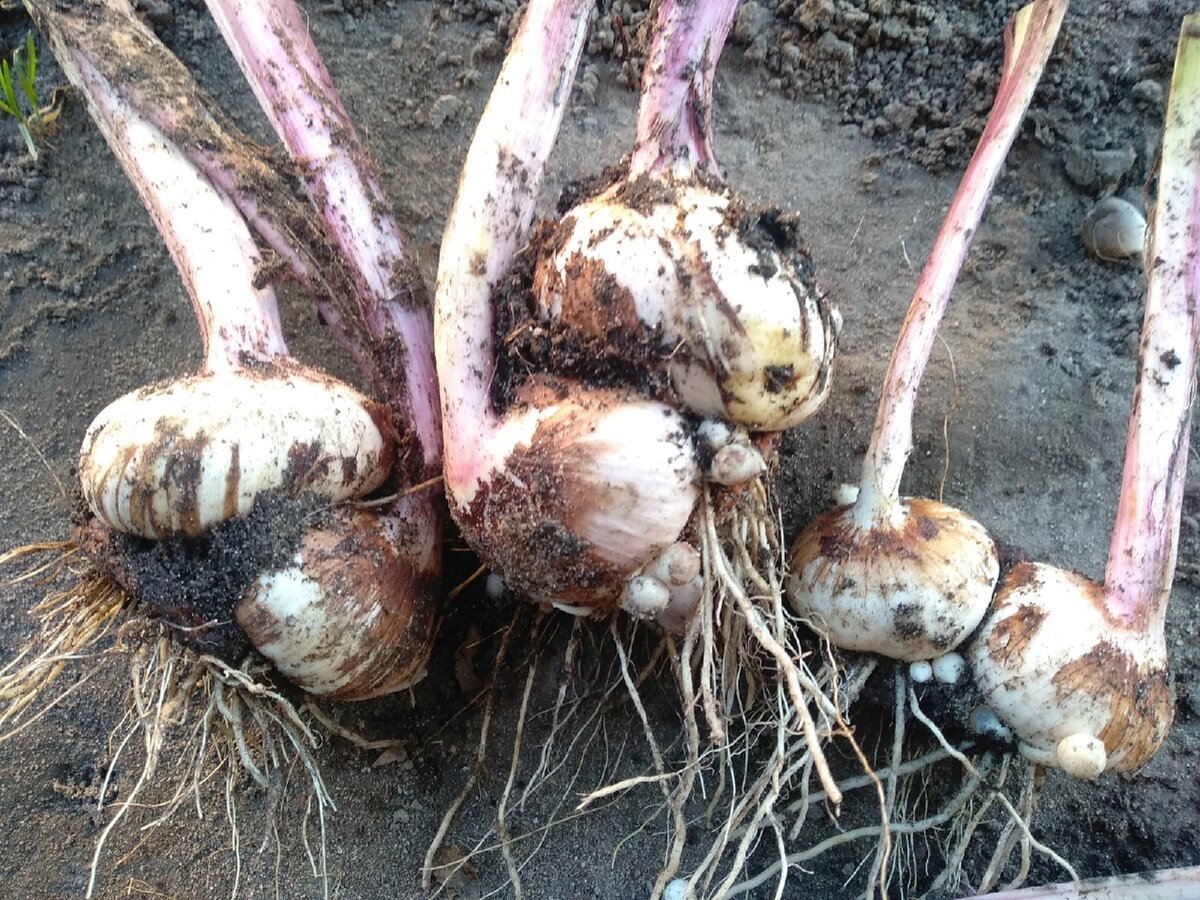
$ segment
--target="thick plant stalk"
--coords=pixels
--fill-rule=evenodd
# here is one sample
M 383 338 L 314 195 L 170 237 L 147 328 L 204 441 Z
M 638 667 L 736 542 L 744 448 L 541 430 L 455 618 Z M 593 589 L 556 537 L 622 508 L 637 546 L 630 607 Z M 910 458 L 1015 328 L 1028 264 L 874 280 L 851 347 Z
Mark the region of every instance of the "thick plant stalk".
M 1200 277 L 1200 172 L 1195 161 L 1196 140 L 1200 138 L 1200 16 L 1185 17 L 1176 61 L 1164 133 L 1156 203 L 1146 248 L 1147 298 L 1121 486 L 1105 574 L 1105 602 L 1111 614 L 1125 626 L 1162 634 L 1175 566 L 1193 404 L 1196 388 L 1197 342 L 1200 331 L 1200 315 L 1196 308 Z
M 437 342 L 444 414 L 447 421 L 447 466 L 452 484 L 470 485 L 480 479 L 483 467 L 475 456 L 475 441 L 456 442 L 470 434 L 469 422 L 495 423 L 488 390 L 494 371 L 495 350 L 490 297 L 528 236 L 542 175 L 566 108 L 594 0 L 555 1 L 533 0 L 481 118 L 464 164 L 459 190 L 446 227 L 438 275 Z M 495 177 L 504 166 L 510 178 Z
M 1164 629 L 1176 557 L 1200 340 L 1200 170 L 1194 150 L 1200 139 L 1200 14 L 1184 18 L 1165 122 L 1156 200 L 1146 252 L 1146 302 L 1120 494 L 1103 584 L 1040 562 L 1019 564 L 1002 581 L 992 612 L 973 643 L 971 658 L 975 680 L 988 706 L 1016 733 L 1022 753 L 1037 762 L 1059 766 L 1077 777 L 1092 778 L 1107 770 L 1128 771 L 1145 764 L 1165 739 L 1174 711 Z
M 429 302 L 420 279 L 417 261 L 394 219 L 370 157 L 361 142 L 295 4 L 289 0 L 208 0 L 208 7 L 275 130 L 302 169 L 304 181 L 333 241 L 352 271 L 362 318 L 379 351 L 376 361 L 400 419 L 415 435 L 421 447 L 422 478 L 441 472 L 441 437 Z
M 1068 3 L 1064 0 L 1042 1 L 1019 10 L 1006 36 L 1004 66 L 992 112 L 926 262 L 889 363 L 869 447 L 863 465 L 855 516 L 865 526 L 882 521 L 894 521 L 903 471 L 912 447 L 912 423 L 918 390 L 935 343 L 940 324 L 973 237 L 1052 50 Z
M 275 159 L 234 126 L 227 116 L 198 88 L 190 73 L 132 13 L 128 0 L 89 0 L 58 20 L 67 42 L 77 47 L 90 46 L 104 48 L 90 57 L 93 65 L 120 97 L 162 132 L 241 213 L 256 235 L 286 264 L 287 270 L 307 288 L 335 337 L 363 371 L 391 395 L 394 389 L 382 382 L 379 356 L 360 323 L 361 315 L 353 300 L 358 294 L 356 281 L 306 201 L 295 196 L 289 180 L 291 168 L 284 159 Z M 35 13 L 47 5 L 31 4 Z
M 95 514 L 111 527 L 155 539 L 177 532 L 194 536 L 218 522 L 247 513 L 263 490 L 313 491 L 335 501 L 366 493 L 381 485 L 390 471 L 394 441 L 379 408 L 354 390 L 317 371 L 297 366 L 288 357 L 272 288 L 257 286 L 258 251 L 232 200 L 213 185 L 157 126 L 136 111 L 101 70 L 86 13 L 64 14 L 39 6 L 33 10 L 64 70 L 88 100 L 89 109 L 164 238 L 196 312 L 206 348 L 203 374 L 124 396 L 102 411 L 90 428 L 81 454 L 80 477 L 83 494 Z M 321 448 L 297 481 L 289 456 L 294 445 L 274 439 L 275 433 L 287 433 L 292 441 Z M 216 416 L 199 425 L 178 419 L 178 410 L 216 409 Z M 268 441 L 249 437 L 242 423 L 250 419 Z M 173 462 L 186 444 L 190 455 L 186 466 Z M 232 412 L 227 405 L 237 396 L 241 406 Z M 111 15 L 107 4 L 98 14 Z
M 630 166 L 630 177 L 657 171 L 671 171 L 678 175 L 687 175 L 696 170 L 709 171 L 719 176 L 712 139 L 712 103 L 715 68 L 736 13 L 739 0 L 708 0 L 701 2 L 686 0 L 664 0 L 659 10 L 658 33 L 646 63 L 647 74 L 636 124 L 636 142 Z
M 931 354 L 938 329 L 971 241 L 1053 46 L 1066 6 L 1066 0 L 1039 0 L 1021 9 L 1005 31 L 1005 60 L 997 95 L 980 141 L 938 233 L 897 340 L 887 372 L 856 499 L 821 515 L 806 527 L 793 546 L 788 587 L 794 606 L 804 616 L 818 622 L 836 645 L 917 663 L 942 656 L 960 644 L 978 624 L 988 608 L 1000 569 L 995 544 L 984 528 L 960 510 L 930 499 L 900 497 L 900 481 L 912 444 L 912 422 L 918 388 Z

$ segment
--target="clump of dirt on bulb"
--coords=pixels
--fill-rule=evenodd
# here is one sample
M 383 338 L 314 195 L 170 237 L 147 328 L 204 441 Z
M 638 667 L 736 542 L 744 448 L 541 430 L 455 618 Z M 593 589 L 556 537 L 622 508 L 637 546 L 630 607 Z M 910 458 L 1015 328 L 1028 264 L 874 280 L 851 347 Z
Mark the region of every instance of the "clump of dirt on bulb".
M 260 496 L 249 516 L 228 520 L 196 539 L 178 537 L 153 541 L 117 532 L 98 522 L 77 498 L 75 537 L 97 567 L 138 600 L 184 644 L 200 653 L 215 656 L 236 667 L 253 650 L 247 637 L 234 620 L 233 608 L 260 574 L 285 567 L 298 550 L 304 533 L 331 517 L 328 502 L 310 494 L 294 498 L 273 492 Z

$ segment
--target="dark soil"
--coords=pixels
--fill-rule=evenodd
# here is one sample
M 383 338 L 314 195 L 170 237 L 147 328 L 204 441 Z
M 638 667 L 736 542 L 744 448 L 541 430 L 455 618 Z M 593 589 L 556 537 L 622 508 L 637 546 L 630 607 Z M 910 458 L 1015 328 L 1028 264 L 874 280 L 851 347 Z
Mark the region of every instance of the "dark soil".
M 1060 45 L 974 244 L 924 385 L 905 490 L 967 508 L 1006 548 L 1098 576 L 1103 569 L 1121 464 L 1143 290 L 1140 267 L 1096 262 L 1079 245 L 1078 224 L 1096 199 L 1116 191 L 1136 201 L 1153 164 L 1182 0 L 1077 1 L 1067 16 Z M 883 0 L 748 0 L 717 78 L 716 145 L 725 174 L 751 205 L 794 210 L 818 280 L 838 305 L 846 322 L 831 400 L 813 421 L 784 439 L 778 490 L 788 537 L 829 504 L 834 486 L 857 477 L 886 359 L 928 248 L 990 103 L 1001 56 L 1000 27 L 1017 3 Z M 108 401 L 137 386 L 194 370 L 201 352 L 186 298 L 157 234 L 76 98 L 70 98 L 56 133 L 43 138 L 41 162 L 30 163 L 14 127 L 0 127 L 0 548 L 68 535 L 71 468 L 87 423 Z M 499 65 L 516 0 L 446 0 L 441 2 L 304 2 L 315 37 L 432 280 L 437 246 L 473 126 Z M 479 585 L 452 600 L 429 677 L 414 694 L 330 709 L 345 725 L 376 737 L 405 737 L 405 750 L 378 757 L 331 737 L 318 753 L 338 810 L 329 820 L 330 893 L 344 898 L 419 897 L 419 866 L 435 826 L 472 766 L 481 712 L 467 703 L 489 673 L 495 631 L 513 616 L 508 600 L 489 600 Z M 69 666 L 61 684 L 94 677 L 31 727 L 0 745 L 0 879 L 5 897 L 81 897 L 96 837 L 110 813 L 96 808 L 128 791 L 141 763 L 135 750 L 105 779 L 121 730 L 127 672 L 119 656 Z M 1090 876 L 1200 863 L 1200 656 L 1196 652 L 1200 617 L 1200 462 L 1193 456 L 1168 640 L 1177 678 L 1176 724 L 1163 750 L 1138 774 L 1083 785 L 1051 773 L 1034 824 L 1036 835 Z M 661 795 L 652 786 L 543 834 L 535 829 L 571 814 L 579 794 L 650 766 L 640 727 L 629 704 L 612 703 L 594 745 L 574 748 L 559 778 L 508 822 L 513 834 L 536 833 L 519 847 L 527 898 L 646 897 L 666 846 L 661 820 L 640 828 Z M 646 5 L 619 0 L 604 6 L 542 198 L 548 212 L 566 181 L 594 175 L 630 150 L 636 96 L 632 91 Z M 112 840 L 103 860 L 99 896 L 222 897 L 233 890 L 235 869 L 219 784 L 206 785 L 203 820 L 187 805 L 163 827 L 142 835 L 150 810 Z M 543 647 L 531 708 L 545 711 L 559 685 L 567 620 L 549 635 L 524 622 L 500 688 L 488 766 L 448 843 L 463 852 L 484 836 L 505 782 L 530 647 Z M 199 0 L 138 0 L 157 30 L 229 114 L 259 140 L 270 143 L 267 127 Z M 263 817 L 269 798 L 242 785 L 239 897 L 320 897 L 298 834 L 304 798 L 289 799 L 277 838 Z M 294 355 L 354 378 L 302 297 L 283 310 Z M 816 862 L 812 876 L 797 872 L 788 897 L 850 895 L 864 848 Z M 6 588 L 0 616 L 0 660 L 16 656 L 34 630 L 27 613 L 42 589 L 28 582 Z M 505 883 L 503 860 L 490 851 L 450 888 L 460 897 L 479 896 Z M 613 652 L 601 628 L 585 649 L 597 685 L 611 683 Z M 30 26 L 19 12 L 0 12 L 0 49 L 17 47 Z M 672 690 L 666 682 L 648 698 L 665 734 L 675 727 Z M 548 727 L 543 715 L 531 725 L 526 752 L 535 759 Z M 1031 881 L 1061 881 L 1061 872 L 1036 856 Z M 47 54 L 39 79 L 45 91 L 62 79 Z M 455 552 L 450 582 L 473 567 Z M 703 819 L 690 832 L 693 850 L 703 846 Z

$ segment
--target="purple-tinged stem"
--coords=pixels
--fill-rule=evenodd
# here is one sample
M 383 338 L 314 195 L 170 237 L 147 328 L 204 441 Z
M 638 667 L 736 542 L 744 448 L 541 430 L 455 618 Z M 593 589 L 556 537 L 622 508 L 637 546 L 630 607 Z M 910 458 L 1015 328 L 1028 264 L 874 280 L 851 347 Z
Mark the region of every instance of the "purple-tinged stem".
M 255 288 L 255 274 L 261 262 L 258 250 L 233 201 L 210 182 L 165 133 L 135 110 L 105 73 L 99 58 L 113 51 L 111 43 L 93 41 L 96 36 L 110 37 L 114 29 L 97 28 L 95 21 L 80 11 L 65 12 L 52 3 L 32 4 L 32 13 L 68 79 L 83 94 L 92 117 L 151 216 L 174 261 L 194 307 L 205 348 L 205 367 L 211 371 L 236 368 L 248 361 L 287 355 L 274 292 L 270 287 Z M 136 24 L 134 17 L 109 1 L 101 5 L 89 4 L 103 16 L 124 16 Z
M 470 484 L 495 461 L 489 460 L 487 442 L 500 424 L 489 395 L 496 362 L 493 329 L 492 291 L 507 274 L 517 253 L 527 238 L 544 169 L 569 100 L 594 0 L 531 0 L 478 125 L 463 167 L 457 198 L 446 226 L 439 267 L 436 309 L 436 339 L 446 436 L 446 485 Z
M 97 70 L 125 102 L 156 127 L 189 158 L 206 177 L 235 204 L 257 236 L 277 255 L 311 294 L 334 335 L 365 373 L 375 374 L 375 362 L 367 357 L 363 341 L 342 326 L 333 299 L 349 292 L 342 266 L 330 266 L 328 242 L 308 203 L 293 197 L 291 187 L 280 172 L 288 167 L 282 160 L 266 160 L 266 151 L 240 132 L 198 87 L 188 71 L 132 12 L 126 0 L 89 0 L 79 8 L 88 13 L 88 46 L 96 48 L 90 59 Z
M 630 177 L 669 170 L 684 176 L 698 169 L 719 176 L 712 135 L 712 106 L 715 69 L 735 16 L 739 0 L 663 0 L 659 13 L 656 32 L 646 62 L 636 128 L 636 140 L 630 168 Z
M 905 464 L 912 448 L 912 428 L 917 392 L 934 345 L 938 328 L 987 202 L 1052 49 L 1068 0 L 1037 0 L 1019 11 L 1005 31 L 1005 61 L 998 91 L 984 131 L 937 236 L 903 324 L 889 364 L 870 444 L 863 465 L 856 514 L 863 525 L 892 520 L 899 514 L 899 490 Z
M 208 6 L 274 129 L 300 165 L 311 197 L 354 276 L 362 317 L 384 358 L 380 361 L 392 401 L 421 444 L 426 475 L 440 470 L 442 449 L 431 314 L 414 255 L 410 251 L 392 215 L 372 163 L 353 126 L 295 4 L 287 0 L 208 0 Z
M 1113 876 L 1076 882 L 1003 891 L 970 898 L 968 900 L 1186 900 L 1200 896 L 1200 867 L 1187 867 L 1128 875 Z
M 1184 18 L 1165 122 L 1157 195 L 1145 256 L 1147 295 L 1121 487 L 1105 576 L 1105 600 L 1110 610 L 1128 625 L 1161 635 L 1174 572 L 1196 378 L 1200 317 L 1200 174 L 1195 148 L 1200 140 L 1200 14 Z

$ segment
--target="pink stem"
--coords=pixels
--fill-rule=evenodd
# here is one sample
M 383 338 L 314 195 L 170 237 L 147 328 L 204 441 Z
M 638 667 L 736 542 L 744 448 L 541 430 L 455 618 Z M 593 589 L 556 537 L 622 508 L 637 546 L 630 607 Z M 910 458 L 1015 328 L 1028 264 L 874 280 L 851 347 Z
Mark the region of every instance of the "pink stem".
M 376 375 L 376 363 L 367 357 L 362 342 L 354 339 L 329 296 L 339 290 L 328 266 L 322 268 L 315 263 L 325 237 L 315 233 L 306 206 L 291 198 L 287 183 L 255 153 L 249 151 L 250 144 L 200 92 L 190 74 L 147 29 L 123 32 L 130 44 L 127 53 L 143 53 L 155 62 L 153 91 L 142 82 L 121 81 L 113 85 L 131 106 L 162 131 L 220 191 L 232 200 L 256 235 L 285 262 L 293 274 L 310 292 L 329 330 L 365 374 Z M 106 56 L 94 60 L 111 79 L 120 76 L 119 60 Z M 264 191 L 270 197 L 266 205 L 259 201 Z
M 1165 870 L 1129 875 L 1112 876 L 1077 882 L 1004 891 L 973 897 L 968 900 L 1184 900 L 1200 896 L 1200 866 Z
M 298 9 L 290 0 L 208 0 L 208 6 L 267 116 L 292 155 L 301 163 L 309 191 L 334 241 L 352 268 L 364 322 L 386 356 L 382 364 L 393 386 L 391 399 L 421 444 L 427 475 L 440 470 L 442 446 L 430 312 L 416 263 L 392 215 L 372 163 L 349 118 Z
M 1014 52 L 1012 22 L 1005 33 L 1005 63 L 994 105 L 979 143 L 936 238 L 899 335 L 888 368 L 870 444 L 864 460 L 856 509 L 862 522 L 890 521 L 898 514 L 900 481 L 912 446 L 912 424 L 918 388 L 931 354 L 937 331 L 970 244 L 989 197 L 1050 54 L 1067 5 L 1066 0 L 1040 0 L 1034 4 L 1027 35 Z
M 261 261 L 255 243 L 232 201 L 209 181 L 166 134 L 131 106 L 97 57 L 129 45 L 129 32 L 145 27 L 126 10 L 109 0 L 91 16 L 60 11 L 54 4 L 34 4 L 33 14 L 40 30 L 47 36 L 62 70 L 85 97 L 90 113 L 151 216 L 174 261 L 194 307 L 205 348 L 205 367 L 211 371 L 236 368 L 249 361 L 288 355 L 273 289 L 254 287 L 254 278 Z
M 1183 86 L 1185 48 L 1194 60 L 1199 50 L 1187 46 L 1200 40 L 1200 34 L 1190 36 L 1185 23 L 1166 120 L 1157 196 L 1145 254 L 1147 285 L 1146 306 L 1139 350 L 1137 380 L 1132 403 L 1122 481 L 1105 576 L 1105 599 L 1110 610 L 1130 626 L 1161 636 L 1175 567 L 1180 518 L 1187 465 L 1191 415 L 1196 389 L 1197 350 L 1200 332 L 1200 176 L 1194 148 L 1200 139 L 1200 91 L 1195 84 Z M 1189 63 L 1200 70 L 1200 60 Z
M 447 224 L 441 252 L 437 291 L 437 347 L 446 435 L 446 486 L 474 483 L 487 463 L 489 441 L 500 423 L 489 394 L 496 362 L 493 329 L 492 291 L 507 274 L 517 253 L 526 241 L 544 169 L 570 96 L 594 0 L 531 0 L 478 125 L 463 168 L 458 194 Z
M 712 140 L 712 102 L 714 75 L 717 63 L 735 16 L 738 0 L 662 0 L 655 34 L 646 63 L 636 128 L 636 141 L 630 168 L 630 176 L 671 170 L 685 175 L 698 169 L 719 176 Z

